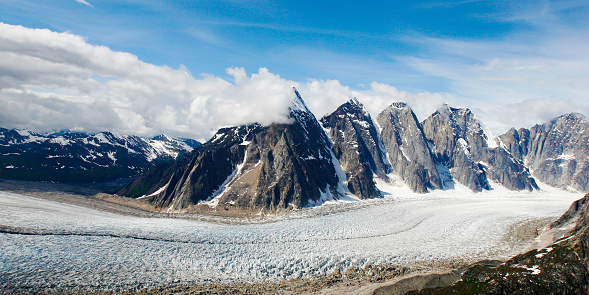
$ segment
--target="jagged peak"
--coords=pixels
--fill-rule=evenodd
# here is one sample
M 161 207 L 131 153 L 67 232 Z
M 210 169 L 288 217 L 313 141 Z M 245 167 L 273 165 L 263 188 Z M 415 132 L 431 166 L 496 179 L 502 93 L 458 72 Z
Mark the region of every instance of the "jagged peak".
M 587 121 L 587 117 L 581 113 L 575 112 L 569 112 L 571 113 L 567 113 L 556 118 L 555 121 Z
M 356 99 L 358 98 L 353 97 L 345 103 L 338 107 L 338 110 L 342 109 L 343 110 L 347 112 L 348 111 L 347 109 L 351 108 L 351 110 L 359 111 L 365 114 L 365 115 L 369 115 L 363 104 Z
M 472 114 L 472 111 L 468 108 L 455 108 L 446 103 L 443 103 L 437 110 L 434 114 L 441 114 L 449 117 L 460 116 L 460 117 L 467 116 Z
M 408 103 L 402 102 L 394 102 L 389 106 L 392 108 L 402 109 L 407 108 L 411 108 L 406 104 Z
M 355 97 L 353 97 L 347 102 L 350 103 L 352 105 L 356 105 L 362 107 L 362 108 L 364 107 L 362 103 L 358 101 L 359 100 Z
M 295 97 L 292 102 L 292 106 L 288 108 L 291 112 L 295 110 L 299 110 L 305 112 L 311 113 L 311 112 L 304 101 L 297 89 L 293 85 L 293 90 L 295 94 Z

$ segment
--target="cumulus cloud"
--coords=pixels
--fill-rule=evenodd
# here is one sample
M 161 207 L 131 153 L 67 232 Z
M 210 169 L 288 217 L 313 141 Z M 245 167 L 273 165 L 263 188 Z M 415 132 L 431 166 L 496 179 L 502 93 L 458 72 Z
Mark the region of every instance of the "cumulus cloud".
M 471 107 L 487 125 L 496 131 L 505 131 L 510 126 L 527 126 L 545 121 L 565 112 L 574 111 L 589 112 L 583 104 L 555 99 L 530 99 L 517 103 L 491 105 L 457 96 L 451 93 L 409 93 L 387 84 L 373 82 L 361 90 L 353 89 L 335 80 L 309 80 L 302 82 L 288 80 L 261 67 L 257 73 L 249 74 L 242 68 L 235 67 L 225 70 L 231 79 L 227 80 L 213 75 L 204 75 L 197 79 L 183 66 L 177 69 L 145 63 L 130 53 L 117 52 L 103 46 L 90 44 L 82 37 L 68 33 L 59 33 L 44 29 L 34 29 L 0 23 L 0 96 L 0 126 L 11 128 L 28 128 L 41 132 L 68 129 L 91 132 L 109 131 L 146 136 L 153 136 L 161 133 L 207 140 L 219 127 L 253 123 L 269 124 L 275 122 L 288 122 L 287 111 L 294 98 L 293 86 L 298 88 L 310 108 L 318 118 L 333 111 L 341 104 L 353 97 L 361 101 L 374 117 L 388 105 L 396 101 L 405 101 L 413 108 L 420 120 L 425 119 L 444 102 L 459 107 Z M 486 67 L 501 67 L 499 61 Z
M 287 108 L 294 98 L 292 87 L 300 84 L 284 79 L 262 67 L 257 73 L 248 76 L 242 68 L 231 68 L 226 71 L 235 79 L 231 82 L 209 75 L 197 80 L 185 68 L 177 69 L 145 63 L 132 54 L 113 51 L 106 47 L 89 44 L 82 37 L 67 33 L 58 33 L 47 30 L 0 24 L 0 52 L 4 58 L 0 60 L 0 99 L 5 107 L 0 112 L 1 123 L 8 127 L 30 128 L 42 131 L 57 129 L 72 129 L 90 131 L 114 130 L 123 133 L 147 136 L 164 133 L 207 139 L 219 126 L 253 123 L 286 122 Z
M 337 107 L 353 97 L 357 98 L 365 107 L 374 118 L 391 103 L 400 101 L 406 102 L 413 110 L 421 121 L 432 114 L 438 107 L 444 103 L 448 103 L 454 105 L 458 102 L 454 95 L 447 93 L 434 93 L 424 92 L 415 94 L 400 90 L 393 86 L 384 83 L 372 82 L 367 89 L 361 90 L 353 90 L 336 80 L 311 80 L 303 86 L 304 92 L 308 95 L 307 104 L 316 115 L 321 116 L 328 114 L 334 111 Z
M 589 107 L 568 99 L 544 98 L 539 98 L 535 99 L 527 99 L 516 103 L 485 108 L 478 107 L 472 108 L 479 119 L 484 122 L 485 126 L 491 130 L 496 134 L 504 133 L 508 128 L 513 127 L 517 129 L 522 127 L 529 128 L 534 125 L 544 123 L 564 114 L 573 112 L 585 114 L 589 114 Z

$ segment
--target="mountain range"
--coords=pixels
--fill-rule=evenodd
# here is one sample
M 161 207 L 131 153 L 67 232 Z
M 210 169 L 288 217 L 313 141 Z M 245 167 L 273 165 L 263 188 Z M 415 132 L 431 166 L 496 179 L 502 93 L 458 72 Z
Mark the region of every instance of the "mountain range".
M 208 142 L 173 161 L 153 168 L 117 193 L 132 198 L 140 198 L 160 208 L 173 211 L 186 210 L 204 206 L 218 210 L 267 211 L 276 212 L 321 204 L 327 200 L 375 198 L 381 195 L 376 184 L 381 181 L 396 185 L 408 185 L 415 193 L 452 189 L 460 185 L 479 192 L 501 186 L 511 190 L 538 190 L 537 180 L 553 186 L 582 191 L 588 190 L 589 123 L 581 114 L 567 114 L 545 124 L 528 129 L 512 130 L 496 138 L 489 137 L 471 110 L 444 105 L 421 123 L 407 104 L 400 102 L 393 103 L 373 119 L 360 102 L 353 98 L 319 121 L 310 111 L 295 88 L 289 114 L 290 124 L 248 125 L 220 129 Z
M 188 210 L 197 207 L 255 212 L 276 212 L 318 205 L 330 200 L 372 198 L 381 196 L 377 182 L 407 186 L 416 193 L 453 189 L 461 185 L 477 193 L 500 185 L 510 190 L 538 190 L 536 181 L 568 190 L 589 191 L 589 122 L 582 114 L 570 113 L 531 128 L 511 129 L 499 137 L 489 137 L 471 110 L 443 105 L 421 123 L 410 107 L 404 102 L 394 102 L 373 118 L 359 101 L 353 98 L 319 120 L 309 110 L 299 93 L 293 88 L 293 102 L 289 109 L 289 123 L 276 123 L 268 125 L 253 124 L 223 128 L 202 145 L 195 140 L 171 137 L 164 135 L 148 138 L 106 132 L 91 134 L 67 131 L 48 134 L 40 134 L 25 130 L 0 128 L 0 178 L 65 182 L 102 182 L 128 177 L 136 177 L 132 182 L 117 191 L 119 195 L 141 199 L 159 208 L 173 211 Z
M 78 183 L 110 181 L 125 177 L 136 176 L 161 163 L 172 161 L 179 155 L 189 152 L 201 144 L 197 141 L 190 139 L 177 138 L 164 135 L 148 138 L 124 135 L 108 132 L 93 134 L 67 131 L 48 134 L 39 134 L 28 130 L 8 129 L 0 128 L 0 178 L 42 181 L 71 182 Z

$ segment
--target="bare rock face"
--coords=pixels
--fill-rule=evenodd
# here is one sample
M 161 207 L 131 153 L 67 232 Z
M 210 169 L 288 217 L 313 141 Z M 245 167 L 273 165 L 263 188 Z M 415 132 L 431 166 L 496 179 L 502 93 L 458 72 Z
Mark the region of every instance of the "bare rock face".
M 166 170 L 169 176 L 164 186 L 149 194 L 155 187 L 145 191 L 147 200 L 159 207 L 180 210 L 203 201 L 214 207 L 233 207 L 242 209 L 276 211 L 298 208 L 336 198 L 345 192 L 338 177 L 329 139 L 314 116 L 307 108 L 295 89 L 296 98 L 290 110 L 291 124 L 274 124 L 267 126 L 256 124 L 222 129 L 210 140 L 189 155 Z
M 378 132 L 369 113 L 363 108 L 365 107 L 354 98 L 342 105 L 333 113 L 322 118 L 320 122 L 333 143 L 332 151 L 341 164 L 346 174 L 348 187 L 349 191 L 360 198 L 372 198 L 380 195 L 380 191 L 375 187 L 373 175 L 386 179 L 386 175 L 391 169 L 379 138 Z
M 380 136 L 385 147 L 390 164 L 392 168 L 392 172 L 401 177 L 415 192 L 424 193 L 431 189 L 438 189 L 443 188 L 443 185 L 435 165 L 429 145 L 421 126 L 412 110 L 405 103 L 399 102 L 391 105 L 378 115 L 377 121 L 381 129 Z
M 524 128 L 517 131 L 513 128 L 500 137 L 501 141 L 512 154 L 525 162 L 533 171 L 534 177 L 549 185 L 562 188 L 570 188 L 582 191 L 589 191 L 589 122 L 584 115 L 576 113 L 571 113 L 559 117 L 543 125 L 536 125 L 529 130 Z
M 505 148 L 498 146 L 495 141 L 489 141 L 474 114 L 468 109 L 457 109 L 444 105 L 422 123 L 424 132 L 433 145 L 433 151 L 436 161 L 449 169 L 450 173 L 455 180 L 476 192 L 491 189 L 488 179 L 499 183 L 511 190 L 530 190 L 537 189 L 537 185 L 522 162 L 509 153 Z

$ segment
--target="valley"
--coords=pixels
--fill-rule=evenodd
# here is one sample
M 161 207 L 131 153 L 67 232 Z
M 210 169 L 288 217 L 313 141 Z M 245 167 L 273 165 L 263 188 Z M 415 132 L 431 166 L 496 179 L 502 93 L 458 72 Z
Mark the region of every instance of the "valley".
M 0 214 L 2 259 L 0 287 L 4 290 L 17 293 L 23 290 L 69 292 L 118 291 L 205 284 L 267 283 L 326 276 L 351 270 L 388 264 L 407 273 L 447 270 L 486 259 L 504 260 L 533 247 L 541 247 L 534 238 L 540 227 L 557 218 L 581 195 L 544 186 L 538 191 L 513 192 L 499 189 L 473 195 L 468 188 L 459 186 L 453 191 L 435 191 L 426 195 L 412 194 L 407 186 L 397 187 L 380 184 L 379 189 L 388 193 L 382 198 L 352 202 L 329 202 L 321 206 L 293 211 L 287 214 L 251 220 L 250 224 L 232 224 L 176 218 L 150 218 L 112 213 L 81 206 L 7 192 L 0 192 Z

